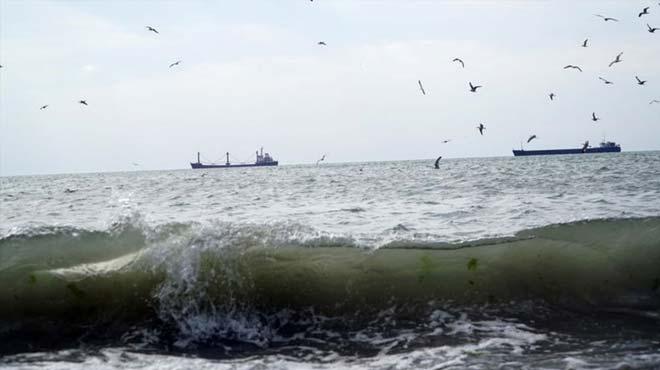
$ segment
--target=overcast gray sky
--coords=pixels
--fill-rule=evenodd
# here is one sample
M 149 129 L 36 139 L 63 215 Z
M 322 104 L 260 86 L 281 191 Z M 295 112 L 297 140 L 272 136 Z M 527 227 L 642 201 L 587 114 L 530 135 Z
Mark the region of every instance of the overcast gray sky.
M 532 133 L 540 137 L 526 148 L 575 147 L 585 140 L 597 143 L 604 137 L 622 143 L 624 151 L 660 149 L 660 104 L 648 104 L 652 99 L 660 99 L 660 32 L 647 33 L 646 23 L 660 28 L 660 6 L 657 1 L 343 1 L 339 0 L 253 1 L 0 1 L 0 155 L 0 175 L 185 168 L 199 150 L 207 161 L 218 160 L 229 150 L 236 160 L 252 161 L 254 150 L 262 145 L 283 164 L 312 163 L 326 152 L 328 161 L 337 162 L 453 157 L 506 156 Z M 475 94 L 469 92 L 468 81 L 485 86 Z M 568 63 L 582 66 L 584 73 L 561 68 Z M 608 64 L 621 51 L 623 62 L 609 68 Z M 618 18 L 620 22 L 605 22 L 594 13 Z M 649 16 L 637 17 L 643 6 L 651 6 Z M 487 127 L 483 138 L 475 128 L 479 122 Z M 428 95 L 421 95 L 416 80 L 422 80 Z M 466 65 L 464 69 L 450 60 L 461 56 Z M 634 75 L 648 81 L 646 86 L 637 86 Z M 594 111 L 602 120 L 595 124 L 589 119 Z M 155 27 L 161 34 L 146 31 L 146 24 Z M 613 81 L 614 85 L 604 85 L 597 76 Z M 168 69 L 169 63 L 182 59 L 181 65 Z M 552 103 L 547 96 L 551 91 L 558 96 Z M 579 47 L 589 37 L 589 48 Z M 77 104 L 83 98 L 90 106 Z

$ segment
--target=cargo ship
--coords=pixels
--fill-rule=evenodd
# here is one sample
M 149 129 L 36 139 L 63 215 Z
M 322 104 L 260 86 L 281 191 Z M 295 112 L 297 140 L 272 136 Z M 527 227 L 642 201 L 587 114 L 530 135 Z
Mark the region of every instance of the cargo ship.
M 230 155 L 228 151 L 226 154 L 226 162 L 223 164 L 217 164 L 213 163 L 207 164 L 201 163 L 200 158 L 200 152 L 197 153 L 197 162 L 190 162 L 192 169 L 222 168 L 249 167 L 276 166 L 278 165 L 278 161 L 273 159 L 269 153 L 264 153 L 262 147 L 260 151 L 256 151 L 256 161 L 253 163 L 238 163 L 232 164 L 230 161 Z
M 615 142 L 607 141 L 600 143 L 600 147 L 590 147 L 588 141 L 583 144 L 581 148 L 561 149 L 530 150 L 526 150 L 522 149 L 518 150 L 513 150 L 513 156 L 518 156 L 550 155 L 573 154 L 598 153 L 615 153 L 621 152 L 621 146 Z

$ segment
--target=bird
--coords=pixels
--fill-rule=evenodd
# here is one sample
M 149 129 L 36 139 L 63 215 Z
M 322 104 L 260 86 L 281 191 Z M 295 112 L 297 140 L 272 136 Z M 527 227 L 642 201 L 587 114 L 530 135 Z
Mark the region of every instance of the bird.
M 327 45 L 324 41 L 320 41 L 316 44 L 323 46 L 327 46 Z
M 454 62 L 458 62 L 462 65 L 463 69 L 465 66 L 463 61 L 459 58 L 455 58 L 451 61 Z
M 317 159 L 316 165 L 317 165 L 321 162 L 325 160 L 326 154 L 323 154 L 321 158 L 318 161 Z
M 135 166 L 139 166 L 139 164 L 135 162 L 132 162 L 132 165 Z
M 585 144 L 584 142 L 581 150 L 584 154 L 589 146 L 589 141 L 587 141 L 589 140 L 585 141 Z
M 550 100 L 554 100 L 554 97 L 557 96 L 553 93 L 550 93 L 549 96 Z
M 147 30 L 150 31 L 155 32 L 153 33 L 159 34 L 159 32 L 154 28 L 150 26 L 146 26 Z
M 470 90 L 470 91 L 474 93 L 475 92 L 477 92 L 477 89 L 482 87 L 481 85 L 477 85 L 475 86 L 471 84 L 473 83 L 469 82 Z
M 643 85 L 648 81 L 644 80 L 640 80 L 638 76 L 635 76 L 635 77 L 637 81 L 638 85 Z
M 654 27 L 653 28 L 648 24 L 647 23 L 648 31 L 648 32 L 653 33 L 658 30 L 660 30 L 660 28 Z
M 178 65 L 183 61 L 179 60 L 175 62 L 170 64 L 169 67 L 169 68 L 173 68 L 171 67 Z
M 423 95 L 426 95 L 424 88 L 421 82 L 421 80 L 418 80 L 418 84 L 421 91 Z
M 443 144 L 446 143 L 450 142 L 452 140 L 450 139 L 446 139 L 442 141 Z
M 595 112 L 592 112 L 592 121 L 596 122 L 597 121 L 601 119 L 599 118 L 595 115 Z
M 623 60 L 620 59 L 622 54 L 624 53 L 622 52 L 621 52 L 616 56 L 615 60 L 610 63 L 609 66 L 610 67 L 615 64 L 618 63 L 619 63 Z
M 613 82 L 607 80 L 601 77 L 597 77 L 601 80 L 606 84 L 609 85 L 609 84 L 613 84 Z
M 79 103 L 80 104 L 87 106 L 89 104 L 87 104 L 86 100 L 80 100 Z
M 572 69 L 576 69 L 580 71 L 581 73 L 582 71 L 582 70 L 579 66 L 573 65 L 569 65 L 571 64 L 567 65 L 562 69 L 567 69 L 571 68 Z
M 439 156 L 436 160 L 434 164 L 434 168 L 437 169 L 439 169 L 439 162 L 442 158 L 442 156 Z
M 48 106 L 49 105 L 44 105 L 40 107 L 40 110 L 43 110 L 47 108 Z
M 605 21 L 607 22 L 608 21 L 613 21 L 618 22 L 618 19 L 616 19 L 611 17 L 607 17 L 597 14 L 593 14 L 596 16 L 601 18 Z
M 483 136 L 483 132 L 485 129 L 485 127 L 482 122 L 481 125 L 480 123 L 478 127 L 477 125 L 477 128 L 481 135 Z
M 581 46 L 586 48 L 587 46 L 588 48 L 588 40 L 590 39 L 586 38 L 588 39 L 585 39 Z
M 643 8 L 643 11 L 638 14 L 638 17 L 642 17 L 644 15 L 649 14 L 648 9 L 651 7 L 647 7 Z
M 539 138 L 534 134 L 532 135 L 528 138 L 527 143 L 531 142 L 533 140 Z
M 660 100 L 655 99 L 653 100 L 648 104 L 660 103 Z

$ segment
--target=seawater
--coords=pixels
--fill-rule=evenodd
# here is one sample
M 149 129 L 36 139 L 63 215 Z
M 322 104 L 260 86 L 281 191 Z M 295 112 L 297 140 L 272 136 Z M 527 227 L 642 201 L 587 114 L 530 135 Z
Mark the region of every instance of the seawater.
M 0 178 L 0 368 L 214 368 L 225 369 L 302 368 L 403 369 L 660 368 L 660 152 L 631 153 L 518 158 L 443 159 L 435 171 L 432 160 L 287 166 L 271 168 L 151 171 Z

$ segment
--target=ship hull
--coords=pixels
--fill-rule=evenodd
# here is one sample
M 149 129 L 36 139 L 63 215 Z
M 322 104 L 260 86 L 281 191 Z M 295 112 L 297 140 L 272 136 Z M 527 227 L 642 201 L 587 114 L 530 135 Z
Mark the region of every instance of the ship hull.
M 560 149 L 538 150 L 513 150 L 513 156 L 524 156 L 547 155 L 553 155 L 576 154 L 599 153 L 608 153 L 621 152 L 621 148 L 618 146 L 614 147 L 606 147 L 588 148 L 584 151 L 578 148 L 574 149 Z
M 220 168 L 229 168 L 252 167 L 264 167 L 277 166 L 279 161 L 274 161 L 266 163 L 242 164 L 210 164 L 194 163 L 190 163 L 192 169 L 199 169 Z

